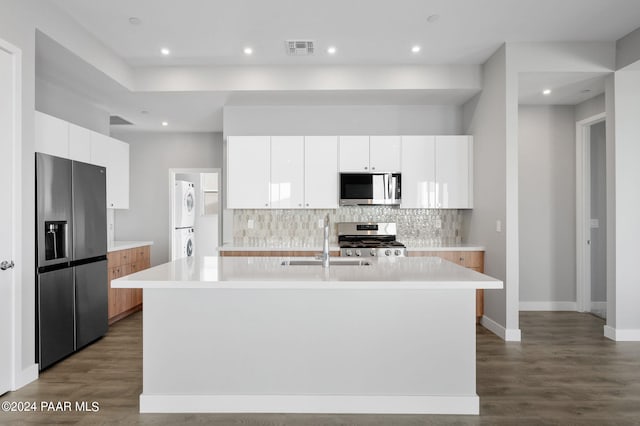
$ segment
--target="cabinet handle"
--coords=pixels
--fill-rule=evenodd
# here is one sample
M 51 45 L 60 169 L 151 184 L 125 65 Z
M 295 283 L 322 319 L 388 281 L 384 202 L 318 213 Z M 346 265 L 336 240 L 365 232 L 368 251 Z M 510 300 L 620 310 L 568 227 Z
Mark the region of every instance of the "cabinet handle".
M 375 167 L 370 168 L 373 170 L 375 170 Z
M 309 205 L 309 203 L 306 203 L 307 208 Z
M 300 207 L 303 205 L 300 203 L 297 205 Z
M 364 169 L 365 170 L 367 170 L 369 168 L 365 166 Z

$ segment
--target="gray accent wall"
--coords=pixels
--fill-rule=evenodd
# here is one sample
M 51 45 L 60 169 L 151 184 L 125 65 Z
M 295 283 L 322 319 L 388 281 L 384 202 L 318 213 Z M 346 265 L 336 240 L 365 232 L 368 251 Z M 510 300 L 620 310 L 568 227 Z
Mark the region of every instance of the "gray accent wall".
M 169 168 L 222 168 L 222 135 L 218 133 L 121 132 L 113 132 L 112 136 L 130 144 L 130 208 L 126 210 L 115 210 L 115 240 L 154 240 L 151 252 L 151 264 L 156 265 L 169 261 L 171 237 L 170 232 L 170 211 Z
M 319 106 L 228 106 L 224 107 L 223 127 L 225 137 L 231 135 L 367 135 L 462 134 L 462 107 L 453 105 L 398 105 L 384 106 L 362 105 L 349 106 L 341 105 L 323 105 Z
M 576 303 L 576 259 L 575 160 L 575 115 L 573 106 L 521 106 L 519 106 L 519 264 L 520 302 L 536 302 L 550 306 Z

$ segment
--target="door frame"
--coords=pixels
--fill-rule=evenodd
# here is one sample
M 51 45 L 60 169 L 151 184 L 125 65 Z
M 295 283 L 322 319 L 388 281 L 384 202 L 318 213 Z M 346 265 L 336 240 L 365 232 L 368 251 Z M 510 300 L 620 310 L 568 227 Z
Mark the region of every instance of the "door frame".
M 606 120 L 606 113 L 604 112 L 576 122 L 576 306 L 578 312 L 590 312 L 591 308 L 591 247 L 590 243 L 591 225 L 591 168 L 590 164 L 591 158 L 590 150 L 591 138 L 591 126 Z
M 22 357 L 22 349 L 21 345 L 22 337 L 22 287 L 18 288 L 18 282 L 23 282 L 17 278 L 22 276 L 22 242 L 19 236 L 22 225 L 22 196 L 21 192 L 22 154 L 22 50 L 0 38 L 0 48 L 11 55 L 13 59 L 13 94 L 12 98 L 13 108 L 13 134 L 11 139 L 12 153 L 12 185 L 9 189 L 12 202 L 12 227 L 14 231 L 11 238 L 12 256 L 15 264 L 12 274 L 10 287 L 11 301 L 10 327 L 11 331 L 10 347 L 11 359 L 10 371 L 11 381 L 10 386 L 11 390 L 15 390 L 32 380 L 23 377 L 18 362 Z

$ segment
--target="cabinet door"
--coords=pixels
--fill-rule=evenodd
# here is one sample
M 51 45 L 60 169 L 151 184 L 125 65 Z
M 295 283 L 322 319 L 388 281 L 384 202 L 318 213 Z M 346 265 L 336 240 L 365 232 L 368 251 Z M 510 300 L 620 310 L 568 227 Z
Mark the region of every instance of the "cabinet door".
M 339 174 L 338 169 L 338 140 L 337 136 L 306 136 L 304 142 L 305 154 L 305 188 L 304 192 L 305 196 L 305 208 L 328 209 L 334 209 L 338 207 L 338 178 Z
M 107 170 L 107 207 L 112 208 L 129 209 L 129 145 L 108 136 L 95 132 L 91 132 L 91 163 L 104 166 Z
M 269 208 L 270 152 L 270 136 L 229 136 L 227 142 L 227 208 L 231 209 L 254 208 Z
M 69 123 L 69 137 L 68 141 L 69 149 L 69 157 L 70 159 L 87 163 L 91 163 L 91 130 Z
M 402 197 L 401 208 L 432 208 L 436 206 L 435 195 L 436 176 L 435 169 L 435 136 L 402 136 L 401 158 L 402 166 Z
M 340 136 L 339 141 L 339 156 L 340 172 L 369 172 L 369 136 Z
M 399 172 L 401 169 L 401 136 L 371 136 L 370 139 L 369 159 L 370 165 L 370 170 L 373 172 Z
M 69 123 L 65 121 L 41 112 L 35 110 L 35 139 L 34 143 L 35 147 L 35 152 L 40 152 L 64 158 L 69 158 Z
M 436 136 L 435 152 L 436 166 L 436 208 L 473 208 L 472 187 L 472 138 L 468 136 Z
M 302 208 L 304 201 L 304 137 L 300 136 L 271 136 L 270 202 L 270 208 Z

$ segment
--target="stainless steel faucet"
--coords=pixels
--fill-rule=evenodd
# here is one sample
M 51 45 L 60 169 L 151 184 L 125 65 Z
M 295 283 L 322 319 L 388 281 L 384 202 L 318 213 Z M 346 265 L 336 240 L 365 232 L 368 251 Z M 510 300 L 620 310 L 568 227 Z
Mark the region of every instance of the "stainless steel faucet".
M 329 268 L 330 264 L 329 245 L 329 215 L 327 214 L 324 219 L 324 236 L 322 256 L 322 264 L 323 268 Z

